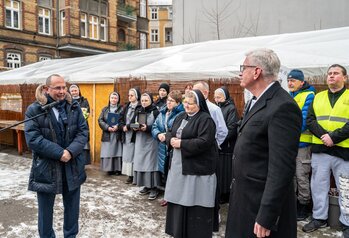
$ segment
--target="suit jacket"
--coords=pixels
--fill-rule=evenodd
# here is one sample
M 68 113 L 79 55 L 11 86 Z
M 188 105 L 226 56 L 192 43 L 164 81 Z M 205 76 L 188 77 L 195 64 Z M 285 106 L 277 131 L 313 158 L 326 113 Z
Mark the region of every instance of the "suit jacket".
M 270 237 L 297 237 L 295 193 L 293 187 L 293 178 L 295 173 L 297 152 L 302 123 L 301 111 L 291 96 L 281 87 L 279 83 L 275 82 L 259 99 L 252 108 L 244 117 L 238 130 L 238 138 L 234 149 L 233 160 L 233 177 L 231 195 L 227 224 L 226 237 L 237 238 L 255 237 L 253 232 L 255 222 L 272 231 Z

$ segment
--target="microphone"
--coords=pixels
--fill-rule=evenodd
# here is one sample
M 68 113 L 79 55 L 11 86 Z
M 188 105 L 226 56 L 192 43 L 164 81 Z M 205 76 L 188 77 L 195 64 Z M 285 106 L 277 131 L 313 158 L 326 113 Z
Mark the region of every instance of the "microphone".
M 44 111 L 48 110 L 57 105 L 58 103 L 59 105 L 59 101 L 54 101 L 54 102 L 41 106 L 41 109 Z

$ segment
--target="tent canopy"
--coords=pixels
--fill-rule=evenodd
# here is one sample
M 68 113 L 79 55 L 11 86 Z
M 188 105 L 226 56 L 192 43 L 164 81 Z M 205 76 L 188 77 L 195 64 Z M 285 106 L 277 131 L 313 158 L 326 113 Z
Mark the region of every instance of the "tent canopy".
M 57 73 L 63 76 L 71 83 L 113 83 L 116 77 L 144 77 L 148 80 L 190 80 L 233 77 L 239 75 L 239 66 L 243 61 L 247 51 L 258 48 L 271 48 L 278 54 L 284 69 L 298 68 L 303 70 L 306 76 L 323 75 L 329 66 L 335 63 L 348 67 L 349 63 L 349 55 L 346 49 L 349 49 L 349 27 L 344 27 L 324 30 L 286 34 L 212 41 L 154 49 L 109 53 L 84 57 L 50 60 L 36 63 L 13 70 L 0 73 L 0 84 L 27 84 L 44 83 L 47 77 L 53 73 Z

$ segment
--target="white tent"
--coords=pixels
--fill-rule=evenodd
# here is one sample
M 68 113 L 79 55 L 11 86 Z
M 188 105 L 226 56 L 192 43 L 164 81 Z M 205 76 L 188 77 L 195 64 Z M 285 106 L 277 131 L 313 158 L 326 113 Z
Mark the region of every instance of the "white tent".
M 110 53 L 85 57 L 52 60 L 35 63 L 18 69 L 0 73 L 0 84 L 24 84 L 43 83 L 49 74 L 58 73 L 65 77 L 68 81 L 76 83 L 113 83 L 115 78 L 132 76 L 141 77 L 152 80 L 188 80 L 216 78 L 237 76 L 241 64 L 247 51 L 257 48 L 269 48 L 274 50 L 279 56 L 284 69 L 291 68 L 300 68 L 305 72 L 306 76 L 323 75 L 331 64 L 337 63 L 347 67 L 349 63 L 349 27 L 338 28 L 316 31 L 276 35 L 233 39 L 198 43 L 163 48 Z

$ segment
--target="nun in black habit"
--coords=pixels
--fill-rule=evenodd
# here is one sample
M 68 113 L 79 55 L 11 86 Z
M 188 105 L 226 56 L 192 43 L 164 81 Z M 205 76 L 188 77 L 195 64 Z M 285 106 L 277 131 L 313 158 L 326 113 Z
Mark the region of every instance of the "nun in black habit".
M 221 108 L 222 112 L 226 125 L 228 129 L 228 134 L 223 142 L 220 146 L 219 154 L 219 158 L 217 164 L 217 170 L 216 172 L 219 190 L 217 195 L 219 200 L 220 204 L 229 203 L 230 186 L 232 179 L 232 166 L 233 168 L 232 159 L 235 144 L 237 137 L 237 130 L 239 117 L 234 101 L 230 96 L 228 89 L 224 86 L 223 86 L 215 90 L 214 96 L 216 104 Z
M 187 93 L 183 102 L 185 112 L 181 113 L 175 120 L 173 126 L 172 131 L 166 134 L 166 140 L 173 153 L 172 154 L 164 199 L 168 201 L 165 232 L 170 235 L 177 238 L 183 237 L 212 237 L 213 225 L 213 214 L 215 202 L 216 185 L 217 181 L 215 173 L 217 156 L 218 152 L 215 136 L 216 131 L 215 124 L 209 113 L 206 102 L 202 93 L 198 90 L 194 90 Z

